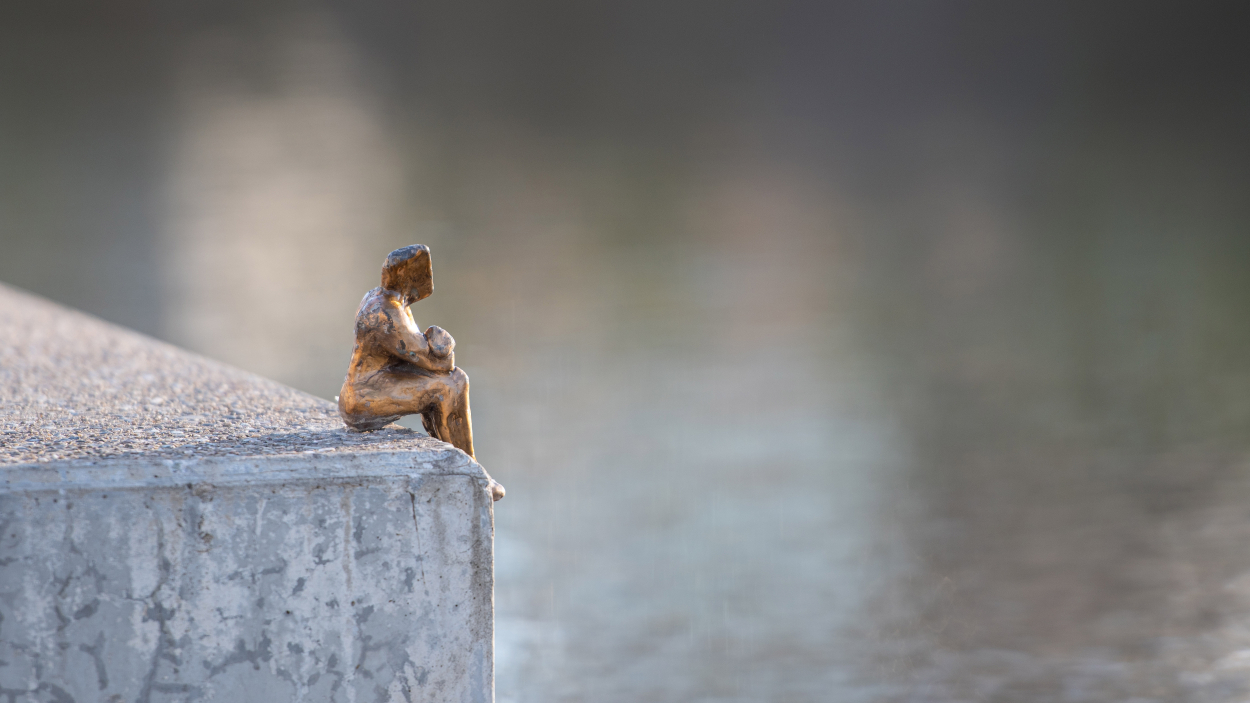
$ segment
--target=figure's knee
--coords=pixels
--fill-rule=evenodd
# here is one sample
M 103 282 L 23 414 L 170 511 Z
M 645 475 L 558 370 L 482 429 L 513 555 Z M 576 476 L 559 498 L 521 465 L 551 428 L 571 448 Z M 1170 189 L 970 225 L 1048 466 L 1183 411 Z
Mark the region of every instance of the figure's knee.
M 465 403 L 469 395 L 469 375 L 458 369 L 452 369 L 448 373 L 438 374 L 430 388 L 431 392 L 426 398 L 430 398 L 429 403 L 440 409 L 445 413 L 455 412 L 456 408 Z
M 454 393 L 466 393 L 469 388 L 469 379 L 466 373 L 458 367 L 455 367 L 450 374 L 449 384 Z
M 435 392 L 436 404 L 442 407 L 446 412 L 450 412 L 467 401 L 469 382 L 467 374 L 457 367 L 438 378 L 439 385 Z

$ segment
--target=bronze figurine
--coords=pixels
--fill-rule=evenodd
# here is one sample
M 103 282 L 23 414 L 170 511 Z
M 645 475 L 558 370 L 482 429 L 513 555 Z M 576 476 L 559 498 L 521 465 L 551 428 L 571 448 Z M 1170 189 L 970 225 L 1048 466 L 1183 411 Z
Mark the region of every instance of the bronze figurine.
M 454 362 L 454 339 L 444 330 L 434 325 L 422 333 L 415 323 L 408 306 L 431 295 L 433 291 L 431 255 L 427 245 L 411 245 L 391 252 L 384 263 L 381 276 L 381 286 L 366 293 L 358 309 L 355 322 L 355 346 L 338 402 L 339 412 L 349 428 L 361 432 L 379 429 L 405 415 L 420 414 L 424 428 L 431 436 L 451 444 L 474 457 L 469 397 L 469 378 Z M 492 483 L 496 501 L 502 496 L 503 487 Z

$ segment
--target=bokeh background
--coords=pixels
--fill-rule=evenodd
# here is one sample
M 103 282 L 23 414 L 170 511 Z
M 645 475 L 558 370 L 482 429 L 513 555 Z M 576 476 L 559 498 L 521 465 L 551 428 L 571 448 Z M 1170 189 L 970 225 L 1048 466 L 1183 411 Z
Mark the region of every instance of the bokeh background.
M 457 362 L 471 374 L 479 459 L 510 491 L 497 508 L 497 686 L 500 703 L 586 701 L 1243 701 L 1250 697 L 1250 8 L 1246 3 L 1060 2 L 561 2 L 250 2 L 53 0 L 0 3 L 0 280 L 330 399 L 337 393 L 351 348 L 353 311 L 390 249 L 419 241 L 433 250 L 437 293 L 413 308 L 418 324 L 444 326 L 457 338 Z

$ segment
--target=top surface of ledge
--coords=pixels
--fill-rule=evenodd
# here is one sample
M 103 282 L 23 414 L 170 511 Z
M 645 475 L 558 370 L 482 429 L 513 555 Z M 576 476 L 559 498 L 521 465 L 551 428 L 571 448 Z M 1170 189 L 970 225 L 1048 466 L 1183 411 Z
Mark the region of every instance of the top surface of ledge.
M 303 454 L 424 452 L 442 454 L 459 452 L 447 444 L 411 430 L 395 426 L 372 433 L 348 432 L 332 403 L 0 284 L 0 467 L 37 464 L 89 464 L 112 460 L 137 461 L 181 460 L 216 457 L 258 457 Z

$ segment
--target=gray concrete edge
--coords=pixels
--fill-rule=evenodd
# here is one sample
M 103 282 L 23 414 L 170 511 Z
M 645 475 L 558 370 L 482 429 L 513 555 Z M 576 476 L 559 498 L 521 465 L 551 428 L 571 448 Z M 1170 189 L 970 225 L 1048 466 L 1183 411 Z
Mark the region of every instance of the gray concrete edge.
M 181 487 L 198 484 L 224 487 L 300 483 L 342 484 L 401 478 L 413 479 L 438 476 L 466 476 L 477 480 L 484 490 L 489 490 L 492 479 L 478 463 L 459 450 L 450 448 L 442 451 L 343 452 L 237 457 L 191 457 L 184 459 L 160 459 L 126 458 L 23 464 L 0 466 L 0 494 L 94 490 L 125 490 Z

